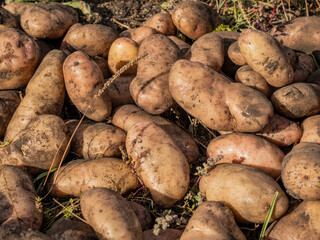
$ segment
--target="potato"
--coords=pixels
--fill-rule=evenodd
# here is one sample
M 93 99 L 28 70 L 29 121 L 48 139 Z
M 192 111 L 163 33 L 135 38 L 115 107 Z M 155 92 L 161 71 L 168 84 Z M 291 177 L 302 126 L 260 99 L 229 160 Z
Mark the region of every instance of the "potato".
M 151 229 L 143 232 L 145 240 L 178 240 L 182 233 L 180 230 L 167 228 L 166 230 L 161 229 L 158 235 L 154 235 L 153 230 Z
M 320 171 L 320 145 L 316 143 L 300 143 L 294 147 L 290 153 L 286 155 L 284 159 L 283 159 L 281 175 L 282 180 L 288 194 L 295 198 L 305 200 L 320 200 L 320 177 L 319 179 Z
M 150 191 L 154 201 L 161 206 L 168 208 L 170 207 L 183 198 L 188 189 L 189 181 L 189 166 L 186 158 L 183 153 L 167 133 L 154 123 L 150 122 L 141 122 L 132 126 L 127 133 L 126 146 L 128 154 L 132 159 L 133 164 L 138 176 L 140 177 L 145 185 Z
M 289 61 L 277 40 L 267 33 L 257 30 L 251 29 L 247 29 L 241 33 L 238 42 L 240 49 L 242 55 L 250 67 L 264 77 L 268 83 L 272 86 L 277 87 L 281 87 L 292 83 L 294 76 L 294 71 Z
M 3 164 L 8 164 L 26 168 L 32 173 L 37 173 L 48 170 L 52 164 L 53 168 L 57 167 L 67 146 L 68 139 L 67 132 L 67 128 L 63 121 L 60 117 L 54 115 L 44 114 L 45 115 L 40 115 L 31 120 L 29 124 L 12 139 L 9 145 L 0 150 L 0 158 Z
M 312 142 L 320 144 L 320 115 L 315 115 L 305 119 L 301 124 L 302 131 L 302 135 L 300 141 L 301 142 Z
M 184 34 L 190 38 L 194 40 L 198 39 L 198 38 L 207 33 L 211 32 L 218 26 L 222 23 L 222 21 L 216 10 L 213 9 L 203 3 L 199 2 L 179 2 L 174 8 L 172 14 L 172 20 L 175 26 Z
M 130 104 L 134 104 L 135 103 L 130 93 L 130 85 L 135 76 L 136 75 L 132 75 L 130 76 L 121 76 L 116 79 L 108 86 L 107 90 L 111 99 L 113 109 L 120 105 Z
M 92 57 L 92 58 L 94 61 L 99 67 L 103 75 L 103 78 L 106 79 L 110 76 L 110 73 L 108 67 L 108 60 L 104 58 L 99 56 L 94 56 L 96 57 Z
M 190 61 L 199 62 L 209 66 L 215 70 L 220 71 L 223 65 L 225 52 L 224 48 L 224 44 L 222 38 L 217 34 L 213 32 L 214 33 L 208 33 L 202 36 L 195 41 L 192 45 L 190 49 L 191 53 L 191 55 L 189 59 Z
M 181 51 L 182 55 L 183 54 L 188 50 L 189 50 L 191 46 L 187 43 L 181 39 L 175 36 L 166 36 L 175 43 Z
M 142 230 L 148 229 L 152 227 L 152 223 L 153 223 L 151 216 L 148 210 L 143 206 L 135 202 L 130 201 L 126 202 L 128 203 L 129 207 L 133 210 L 137 217 L 140 223 Z
M 0 208 L 1 214 L 0 221 L 2 227 L 19 227 L 25 229 L 31 228 L 39 230 L 41 226 L 42 222 L 42 218 L 41 207 L 36 200 L 37 196 L 33 183 L 31 179 L 27 173 L 23 170 L 17 167 L 9 165 L 1 165 L 0 170 L 0 193 L 1 197 Z M 0 238 L 3 239 L 8 239 L 6 238 Z
M 207 176 L 202 176 L 199 186 L 201 193 L 205 196 L 208 201 L 216 201 L 221 202 L 231 209 L 235 216 L 236 221 L 239 222 L 263 223 L 264 222 L 274 195 L 276 191 L 279 192 L 273 213 L 269 221 L 273 221 L 281 217 L 288 210 L 288 199 L 287 197 L 278 184 L 273 178 L 260 170 L 253 167 L 239 164 L 230 164 L 226 163 L 217 165 L 214 169 L 210 170 Z
M 99 239 L 122 240 L 143 240 L 143 235 L 140 224 L 137 217 L 126 201 L 118 193 L 106 188 L 95 188 L 83 194 L 80 203 L 82 214 L 84 217 L 95 231 Z
M 279 147 L 287 147 L 293 144 L 298 143 L 300 138 L 301 138 L 302 132 L 302 131 L 298 124 L 280 115 L 276 114 L 275 113 L 265 128 L 256 134 L 257 135 L 262 137 L 268 140 L 273 143 Z
M 147 37 L 156 33 L 156 32 L 153 28 L 145 26 L 141 26 L 141 27 L 129 29 L 124 31 L 120 33 L 120 37 L 125 37 L 130 38 L 138 44 L 140 45 L 143 40 Z
M 269 175 L 276 179 L 280 176 L 281 170 L 281 164 L 284 157 L 284 153 L 274 144 L 260 137 L 254 135 L 239 133 L 234 133 L 230 134 L 224 135 L 215 138 L 211 140 L 207 148 L 207 156 L 214 159 L 221 155 L 224 157 L 216 163 L 218 164 L 223 163 L 231 163 L 247 165 L 257 168 L 263 171 Z
M 197 160 L 199 156 L 199 150 L 196 143 L 190 135 L 180 128 L 175 124 L 159 116 L 155 116 L 151 115 L 134 105 L 126 105 L 120 107 L 114 111 L 114 114 L 112 119 L 112 123 L 116 126 L 126 131 L 128 131 L 134 124 L 145 121 L 149 121 L 153 122 L 163 129 L 175 142 L 186 157 L 189 163 L 191 163 Z
M 297 53 L 297 60 L 298 58 L 297 68 L 294 73 L 294 78 L 293 82 L 304 82 L 312 72 L 316 70 L 316 67 L 314 61 L 312 57 L 304 53 Z
M 5 133 L 7 127 L 9 123 L 21 100 L 18 94 L 18 92 L 14 91 L 0 91 L 0 103 L 1 101 L 0 110 L 0 137 L 2 137 Z
M 67 218 L 61 218 L 53 224 L 51 228 L 45 232 L 55 240 L 96 240 L 98 239 L 93 229 L 87 224 L 86 223 L 75 220 L 71 220 Z
M 0 90 L 13 89 L 19 88 L 25 86 L 31 78 L 40 60 L 41 53 L 39 47 L 33 39 L 20 30 L 10 28 L 0 31 L 0 59 L 2 59 L 0 70 Z
M 107 57 L 111 45 L 119 36 L 117 31 L 110 27 L 104 25 L 98 24 L 87 24 L 85 25 L 79 26 L 74 29 L 70 31 L 66 41 L 71 47 L 77 50 L 82 51 L 91 56 L 98 56 Z
M 17 20 L 14 15 L 9 12 L 9 11 L 2 7 L 0 7 L 0 19 L 1 17 L 0 26 L 0 31 L 9 28 L 19 28 L 19 24 Z
M 153 28 L 156 32 L 165 35 L 175 35 L 176 29 L 173 23 L 171 16 L 167 13 L 157 13 L 150 18 L 146 20 L 146 22 L 142 25 Z
M 47 114 L 59 115 L 63 107 L 65 96 L 65 89 L 62 69 L 62 65 L 66 57 L 66 56 L 61 50 L 52 50 L 45 56 L 37 70 L 28 84 L 25 97 L 22 100 L 14 114 L 7 128 L 5 138 L 6 141 L 11 140 L 21 131 L 26 128 L 30 121 L 38 115 Z
M 318 240 L 320 235 L 320 226 L 319 222 L 320 214 L 319 216 L 320 208 L 320 201 L 303 201 L 294 211 L 287 215 L 281 218 L 271 229 L 271 230 L 267 236 L 271 239 L 292 240 L 308 239 L 309 240 Z
M 125 147 L 126 133 L 122 130 L 114 126 L 108 124 L 102 123 L 82 123 L 79 127 L 74 136 L 71 142 L 71 146 L 70 150 L 77 155 L 82 158 L 87 159 L 93 159 L 105 157 L 121 157 L 121 153 L 118 147 Z M 79 122 L 80 121 L 75 120 L 73 121 L 69 121 L 66 123 L 70 133 L 74 132 L 75 129 Z
M 193 214 L 188 223 L 180 239 L 181 240 L 209 240 L 213 239 L 226 240 L 232 239 L 239 240 L 246 240 L 246 238 L 237 225 L 234 219 L 234 216 L 231 210 L 223 204 L 218 202 L 210 201 L 206 201 L 199 206 Z
M 139 61 L 138 64 L 137 74 L 130 84 L 130 92 L 136 104 L 151 114 L 160 114 L 164 112 L 174 105 L 174 101 L 169 91 L 168 82 L 168 77 L 170 69 L 173 63 L 179 59 L 180 50 L 173 42 L 164 35 L 155 34 L 146 38 L 140 45 L 138 55 L 142 56 L 147 53 L 148 55 Z
M 74 24 L 78 22 L 78 15 L 75 9 L 67 6 L 60 3 L 50 2 L 41 2 L 36 4 L 31 7 L 25 9 L 20 18 L 20 22 L 21 26 L 26 33 L 31 36 L 36 38 L 45 39 L 57 39 L 63 37 L 69 28 Z
M 64 166 L 62 166 L 59 172 L 55 172 L 50 178 L 48 188 L 53 190 L 49 193 L 53 196 L 60 197 L 77 197 L 89 190 L 96 187 L 105 187 L 118 192 L 121 194 L 125 194 L 139 187 L 139 183 L 137 178 L 132 171 L 121 159 L 115 158 L 100 158 L 92 160 L 85 160 L 81 159 L 72 161 Z
M 286 56 L 294 70 L 296 70 L 297 66 L 298 62 L 297 64 L 297 59 L 298 57 L 295 51 L 288 47 L 280 44 L 280 46 L 282 49 L 282 50 Z
M 283 87 L 274 92 L 270 98 L 275 110 L 282 115 L 291 118 L 298 118 L 302 117 L 309 116 L 316 114 L 320 111 L 320 86 L 315 84 L 305 83 L 295 83 L 290 85 Z
M 273 114 L 273 109 L 271 104 L 263 94 L 251 88 L 239 83 L 233 83 L 226 77 L 218 73 L 206 66 L 200 63 L 183 60 L 179 60 L 172 66 L 169 77 L 169 88 L 172 95 L 175 100 L 186 112 L 199 119 L 208 127 L 217 130 L 248 132 L 254 132 L 259 131 L 266 125 Z
M 99 67 L 95 62 L 90 59 L 88 55 L 80 51 L 76 51 L 67 57 L 63 64 L 63 73 L 65 81 L 66 89 L 71 100 L 80 112 L 84 114 L 89 118 L 95 121 L 101 121 L 106 120 L 111 113 L 112 106 L 111 101 L 109 95 L 107 91 L 103 91 L 100 95 L 99 90 L 103 89 L 104 81 L 103 75 Z M 78 28 L 74 29 L 77 30 Z
M 68 30 L 64 36 L 64 37 L 61 42 L 60 48 L 59 49 L 63 51 L 68 55 L 70 55 L 73 50 L 71 46 L 67 43 L 67 40 L 71 31 L 80 26 L 82 26 L 82 24 L 80 23 L 76 23 L 72 25 Z
M 311 83 L 312 83 L 320 85 L 320 69 L 317 70 L 310 74 L 310 75 L 306 81 L 306 82 Z
M 20 18 L 23 13 L 27 8 L 31 8 L 33 6 L 30 4 L 28 4 L 20 2 L 12 2 L 8 4 L 3 6 L 3 8 L 4 8 L 8 11 L 13 15 L 15 16 L 18 21 L 20 21 Z
M 318 30 L 320 26 L 320 17 L 314 16 L 308 17 L 299 17 L 293 20 L 280 25 L 276 26 L 272 29 L 271 34 L 282 44 L 291 48 L 295 50 L 304 52 L 308 54 L 316 50 L 320 50 L 320 45 L 319 40 L 320 34 Z
M 28 229 L 24 229 L 17 227 L 0 227 L 0 239 L 11 240 L 53 240 L 52 238 L 47 235 L 36 230 Z
M 233 63 L 239 66 L 242 66 L 246 64 L 246 61 L 242 55 L 240 49 L 238 42 L 239 41 L 234 41 L 236 42 L 232 43 L 228 49 L 228 53 L 227 51 L 228 56 Z
M 241 67 L 237 70 L 235 77 L 235 80 L 244 84 L 245 85 L 257 90 L 262 93 L 267 97 L 269 97 L 270 96 L 272 92 L 272 88 L 260 74 L 252 69 L 250 66 L 246 65 Z
M 111 72 L 113 74 L 120 70 L 120 68 L 134 59 L 138 56 L 138 44 L 134 41 L 132 39 L 128 38 L 121 37 L 121 38 L 116 39 L 111 45 L 108 56 L 108 65 Z M 137 71 L 137 63 L 135 63 L 128 69 L 122 74 L 124 75 L 135 75 Z

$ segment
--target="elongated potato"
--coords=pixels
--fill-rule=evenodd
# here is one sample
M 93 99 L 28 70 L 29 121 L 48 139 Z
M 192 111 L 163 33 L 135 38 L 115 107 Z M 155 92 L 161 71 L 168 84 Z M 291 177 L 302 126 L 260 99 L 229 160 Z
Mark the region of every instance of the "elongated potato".
M 153 28 L 145 26 L 141 26 L 141 27 L 129 29 L 124 31 L 120 33 L 120 37 L 125 37 L 130 38 L 136 42 L 136 43 L 140 45 L 143 40 L 147 37 L 156 33 L 156 32 Z
M 145 185 L 150 191 L 154 201 L 161 206 L 168 208 L 178 201 L 181 200 L 188 190 L 189 180 L 189 166 L 186 158 L 183 153 L 169 135 L 158 126 L 151 122 L 142 122 L 134 125 L 130 128 L 127 134 L 126 147 L 128 154 L 132 159 L 132 162 L 137 172 L 138 176 L 140 176 Z
M 167 13 L 157 13 L 150 18 L 146 20 L 146 22 L 142 25 L 149 27 L 150 27 L 156 31 L 158 33 L 165 35 L 175 35 L 176 29 L 173 23 L 171 16 Z
M 0 91 L 0 103 L 1 101 L 0 110 L 0 138 L 4 135 L 6 130 L 9 123 L 21 100 L 18 94 L 18 92 L 14 91 Z
M 281 87 L 292 83 L 294 76 L 294 71 L 280 45 L 277 40 L 270 35 L 261 31 L 250 29 L 248 29 L 241 33 L 238 42 L 242 56 L 243 56 L 249 66 L 254 70 L 263 76 L 270 85 L 276 87 Z
M 320 144 L 320 115 L 316 115 L 307 118 L 301 123 L 301 127 L 303 132 L 301 137 L 300 142 L 312 142 Z
M 129 76 L 121 76 L 116 79 L 113 83 L 108 86 L 107 90 L 111 99 L 113 109 L 120 105 L 130 104 L 134 104 L 135 103 L 130 93 L 130 85 L 135 76 L 136 75 L 133 75 Z
M 0 7 L 0 16 L 1 20 L 0 25 L 0 31 L 9 28 L 19 28 L 19 24 L 16 19 L 14 15 L 12 15 L 9 11 L 2 7 Z
M 281 164 L 284 157 L 284 153 L 274 144 L 260 137 L 254 135 L 238 133 L 234 133 L 230 134 L 224 135 L 215 138 L 210 142 L 207 148 L 207 156 L 211 158 L 217 158 L 220 154 L 224 157 L 217 163 L 231 163 L 247 165 L 252 166 L 261 170 L 276 179 L 280 176 L 281 170 Z
M 270 220 L 273 221 L 281 217 L 288 210 L 288 198 L 276 181 L 271 177 L 260 170 L 253 167 L 239 164 L 230 164 L 226 163 L 217 165 L 214 169 L 210 170 L 207 176 L 203 176 L 200 181 L 200 190 L 207 199 L 209 201 L 215 201 L 222 202 L 232 210 L 235 216 L 236 222 L 242 222 L 263 223 L 266 217 L 275 192 L 278 192 L 278 195 L 274 210 Z
M 45 57 L 30 81 L 26 89 L 26 94 L 19 105 L 12 118 L 6 130 L 5 140 L 11 140 L 21 131 L 26 128 L 30 121 L 38 115 L 47 114 L 59 115 L 63 107 L 65 96 L 65 88 L 62 69 L 62 66 L 66 56 L 61 50 L 51 50 Z
M 141 227 L 137 217 L 126 201 L 118 193 L 106 188 L 94 188 L 84 194 L 81 198 L 80 204 L 82 213 L 84 217 L 95 231 L 99 239 L 122 240 L 143 240 L 143 235 Z

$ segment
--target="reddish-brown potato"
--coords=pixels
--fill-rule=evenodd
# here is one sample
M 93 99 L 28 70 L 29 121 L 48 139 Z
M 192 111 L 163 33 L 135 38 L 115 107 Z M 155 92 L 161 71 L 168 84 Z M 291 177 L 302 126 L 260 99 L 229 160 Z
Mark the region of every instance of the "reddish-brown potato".
M 92 58 L 99 67 L 103 75 L 104 79 L 107 79 L 110 75 L 110 73 L 108 67 L 108 63 L 107 59 L 99 56 L 94 56 L 96 57 L 92 57 Z
M 147 26 L 152 28 L 158 33 L 165 35 L 175 35 L 176 29 L 173 23 L 171 16 L 167 13 L 157 13 L 147 20 L 144 24 L 144 26 Z
M 120 32 L 120 37 L 125 37 L 130 38 L 138 44 L 140 45 L 143 40 L 147 37 L 156 33 L 156 32 L 153 28 L 145 26 L 140 27 L 126 30 L 121 33 Z
M 0 110 L 0 138 L 4 135 L 8 125 L 21 100 L 18 94 L 18 92 L 14 91 L 0 91 L 0 103 L 1 101 Z
M 307 118 L 301 123 L 302 133 L 302 138 L 301 136 L 300 142 L 312 142 L 320 144 L 320 115 L 316 115 Z

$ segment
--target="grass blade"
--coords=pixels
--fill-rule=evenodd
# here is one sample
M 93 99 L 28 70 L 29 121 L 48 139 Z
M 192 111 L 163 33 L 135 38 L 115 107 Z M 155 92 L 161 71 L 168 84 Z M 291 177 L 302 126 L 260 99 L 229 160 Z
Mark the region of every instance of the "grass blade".
M 273 198 L 272 202 L 269 209 L 265 220 L 259 237 L 259 240 L 263 240 L 264 238 L 265 232 L 268 225 L 273 212 L 276 201 L 278 195 L 278 191 L 276 191 Z

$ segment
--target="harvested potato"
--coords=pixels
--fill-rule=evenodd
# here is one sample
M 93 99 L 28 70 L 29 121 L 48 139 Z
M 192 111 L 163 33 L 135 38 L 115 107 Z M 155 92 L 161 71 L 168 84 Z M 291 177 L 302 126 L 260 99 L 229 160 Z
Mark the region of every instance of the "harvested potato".
M 225 76 L 200 63 L 183 60 L 179 60 L 172 66 L 169 77 L 169 88 L 172 95 L 175 100 L 186 112 L 199 119 L 208 127 L 217 130 L 248 132 L 254 132 L 259 131 L 266 125 L 273 114 L 273 109 L 271 104 L 265 96 L 261 93 L 240 83 L 233 83 Z
M 175 35 L 176 29 L 173 23 L 171 16 L 167 13 L 157 13 L 150 18 L 146 20 L 146 22 L 142 25 L 149 27 L 150 27 L 156 31 L 158 33 L 165 35 Z
M 25 86 L 31 78 L 39 63 L 41 54 L 39 46 L 37 45 L 35 41 L 23 32 L 16 29 L 11 28 L 0 31 L 0 59 L 2 59 L 0 70 L 0 90 L 13 89 L 19 88 Z
M 59 172 L 55 172 L 50 178 L 48 188 L 53 190 L 49 193 L 53 196 L 60 197 L 72 197 L 79 196 L 89 190 L 96 187 L 105 187 L 117 191 L 121 194 L 125 194 L 139 187 L 139 183 L 137 178 L 130 168 L 118 158 L 98 158 L 100 159 L 88 160 L 74 160 L 63 166 L 61 168 Z
M 147 37 L 156 33 L 156 32 L 153 28 L 145 26 L 142 26 L 140 27 L 126 30 L 121 33 L 120 32 L 120 37 L 125 37 L 130 38 L 138 44 L 140 45 L 143 40 Z
M 0 208 L 1 213 L 0 220 L 2 227 L 20 227 L 24 229 L 30 228 L 39 230 L 41 226 L 42 222 L 42 217 L 41 208 L 36 200 L 37 196 L 33 183 L 27 172 L 17 167 L 9 165 L 1 165 L 0 170 L 0 193 L 1 197 Z M 1 239 L 8 239 L 6 238 L 0 238 Z M 0 235 L 4 233 L 0 233 Z
M 203 3 L 199 2 L 179 2 L 174 8 L 172 14 L 172 20 L 175 26 L 184 34 L 190 38 L 194 40 L 198 39 L 198 38 L 207 33 L 211 32 L 218 26 L 222 23 L 221 19 L 216 10 L 213 9 Z
M 317 70 L 310 74 L 310 75 L 306 81 L 306 82 L 311 83 L 312 83 L 320 85 L 320 69 Z
M 309 240 L 318 240 L 320 235 L 320 226 L 319 222 L 320 214 L 319 216 L 320 208 L 320 201 L 303 201 L 294 211 L 287 215 L 281 218 L 275 225 L 270 227 L 272 231 L 266 230 L 270 232 L 267 236 L 271 239 L 292 240 L 308 239 Z
M 102 123 L 82 123 L 79 127 L 74 136 L 72 140 L 70 150 L 77 155 L 82 158 L 87 159 L 93 159 L 107 157 L 121 157 L 121 153 L 118 147 L 125 147 L 126 135 L 124 131 L 117 127 L 108 124 Z M 70 133 L 74 132 L 75 129 L 79 122 L 80 121 L 75 120 L 73 121 L 69 121 L 66 123 Z
M 166 36 L 171 40 L 177 45 L 181 52 L 181 55 L 183 55 L 189 50 L 191 46 L 187 43 L 181 39 L 175 36 Z
M 67 43 L 67 40 L 71 31 L 80 26 L 82 26 L 82 24 L 80 23 L 76 23 L 72 25 L 68 30 L 64 36 L 64 37 L 61 42 L 60 48 L 59 49 L 63 51 L 68 55 L 70 55 L 73 50 L 71 46 Z
M 24 229 L 17 227 L 0 227 L 0 239 L 11 240 L 54 240 L 49 236 L 36 230 L 30 229 Z
M 78 22 L 78 15 L 75 9 L 60 3 L 50 2 L 41 2 L 25 9 L 20 18 L 20 22 L 21 26 L 26 33 L 31 36 L 36 38 L 45 39 L 57 39 L 63 37 L 69 28 L 74 24 Z
M 134 105 L 124 105 L 115 110 L 112 121 L 114 125 L 126 131 L 128 131 L 134 124 L 145 121 L 149 121 L 153 122 L 163 129 L 175 142 L 184 154 L 189 162 L 191 163 L 197 160 L 199 155 L 199 150 L 196 143 L 191 136 L 175 124 L 159 116 L 154 116 L 149 114 L 138 107 Z
M 181 200 L 188 190 L 189 180 L 189 167 L 188 162 L 183 153 L 167 133 L 154 123 L 150 122 L 141 122 L 132 126 L 127 133 L 126 146 L 128 154 L 132 159 L 132 163 L 138 175 L 142 180 L 145 185 L 150 191 L 154 201 L 158 204 L 166 208 L 170 207 L 178 201 Z
M 241 33 L 238 42 L 240 49 L 242 55 L 250 67 L 264 77 L 268 83 L 272 86 L 277 87 L 281 87 L 292 83 L 294 76 L 294 70 L 290 64 L 289 60 L 277 40 L 267 33 L 257 30 L 251 29 L 247 29 Z
M 180 230 L 167 228 L 166 230 L 161 229 L 158 235 L 154 235 L 153 230 L 148 230 L 143 232 L 145 240 L 178 240 L 182 233 Z
M 65 88 L 62 69 L 62 66 L 66 56 L 61 50 L 51 50 L 42 61 L 40 65 L 30 81 L 26 89 L 26 94 L 19 105 L 12 118 L 6 130 L 5 140 L 11 140 L 21 131 L 26 128 L 30 121 L 38 115 L 47 114 L 59 115 L 63 107 L 65 96 Z
M 198 38 L 192 45 L 190 49 L 190 53 L 191 55 L 189 59 L 190 61 L 199 62 L 209 66 L 213 69 L 217 71 L 220 71 L 223 65 L 225 55 L 224 44 L 222 39 L 219 35 L 214 32 L 212 33 L 208 33 Z
M 0 91 L 0 103 L 1 101 L 0 110 L 0 137 L 2 137 L 5 133 L 7 127 L 9 123 L 21 100 L 18 94 L 18 92 L 14 91 Z
M 92 58 L 99 67 L 103 75 L 104 79 L 107 79 L 109 77 L 110 73 L 108 67 L 108 60 L 104 58 L 99 56 L 94 56 L 96 57 L 92 57 Z
M 279 185 L 273 178 L 260 170 L 253 167 L 239 164 L 226 164 L 220 164 L 208 172 L 207 176 L 202 176 L 199 187 L 201 192 L 206 198 L 209 201 L 217 201 L 223 203 L 233 211 L 237 222 L 242 222 L 263 223 L 266 217 L 275 192 L 279 192 L 273 213 L 269 221 L 273 221 L 281 217 L 288 210 L 288 198 Z
M 287 117 L 292 118 L 298 118 L 302 117 L 309 116 L 316 114 L 320 111 L 320 86 L 315 84 L 305 83 L 295 83 L 290 85 L 283 87 L 274 92 L 271 97 L 271 101 L 274 107 L 275 111 Z
M 28 4 L 20 2 L 12 2 L 8 4 L 3 6 L 3 8 L 4 8 L 10 12 L 11 14 L 15 16 L 18 21 L 20 21 L 20 18 L 23 13 L 27 8 L 31 8 L 33 6 L 30 4 Z
M 138 45 L 136 42 L 129 38 L 122 37 L 117 39 L 111 44 L 111 45 L 108 56 L 108 65 L 110 70 L 112 74 L 116 73 L 122 67 L 126 64 L 134 59 L 138 56 Z M 121 74 L 126 75 L 135 75 L 137 71 L 137 63 L 135 63 L 128 69 L 123 73 Z
M 316 67 L 314 61 L 312 57 L 304 53 L 297 53 L 297 57 L 298 61 L 297 64 L 297 68 L 294 73 L 294 78 L 293 82 L 304 82 L 312 72 L 316 70 Z
M 265 128 L 256 134 L 257 135 L 265 138 L 279 147 L 287 147 L 293 144 L 298 143 L 300 138 L 301 138 L 302 132 L 302 131 L 298 124 L 280 115 L 276 114 L 275 113 Z
M 234 216 L 231 210 L 222 203 L 211 201 L 206 201 L 199 206 L 193 214 L 188 223 L 180 239 L 181 240 L 209 240 L 213 239 L 226 240 L 232 239 L 239 240 L 245 240 L 246 238 L 237 225 L 234 219 Z
M 173 63 L 179 59 L 180 50 L 173 42 L 164 35 L 155 34 L 146 38 L 141 44 L 139 48 L 139 56 L 148 55 L 139 61 L 138 64 L 137 74 L 130 84 L 130 92 L 136 104 L 151 114 L 161 114 L 170 108 L 175 103 L 169 91 L 168 82 L 168 77 L 170 69 Z
M 247 165 L 252 166 L 261 170 L 276 179 L 280 176 L 281 170 L 281 164 L 284 157 L 284 153 L 274 144 L 260 137 L 250 134 L 236 133 L 224 135 L 215 138 L 211 140 L 207 148 L 207 156 L 214 159 L 221 155 L 224 157 L 216 163 L 218 164 L 223 163 L 231 163 Z
M 257 90 L 262 93 L 266 96 L 268 97 L 270 96 L 272 92 L 272 88 L 260 74 L 252 69 L 250 66 L 246 65 L 241 67 L 237 70 L 235 77 L 235 80 L 244 84 L 245 85 Z
M 300 141 L 301 142 L 312 142 L 320 144 L 320 115 L 315 115 L 305 119 L 301 124 L 302 132 L 303 130 L 302 135 Z
M 98 56 L 107 57 L 111 45 L 119 36 L 117 31 L 110 27 L 104 25 L 98 24 L 87 24 L 85 25 L 79 26 L 74 29 L 70 31 L 66 41 L 71 47 L 79 51 L 83 51 L 90 56 Z
M 287 154 L 283 160 L 282 167 L 281 175 L 282 181 L 286 189 L 287 193 L 293 197 L 298 199 L 309 200 L 320 200 L 320 177 L 319 179 L 320 171 L 320 145 L 316 143 L 300 143 L 293 148 L 289 154 Z
M 116 79 L 108 86 L 107 90 L 111 99 L 113 109 L 120 105 L 130 104 L 134 104 L 135 103 L 130 93 L 130 85 L 135 76 L 136 75 L 132 75 L 130 76 L 121 76 Z
M 99 239 L 122 240 L 143 240 L 143 233 L 138 219 L 134 212 L 130 208 L 127 202 L 118 193 L 106 188 L 93 188 L 82 195 L 80 203 L 82 214 L 84 217 L 95 231 Z
M 228 56 L 233 63 L 239 66 L 242 66 L 246 64 L 246 61 L 242 55 L 240 49 L 238 42 L 239 41 L 235 41 L 235 42 L 231 44 L 227 51 Z
M 25 129 L 21 130 L 11 141 L 9 145 L 4 148 L 0 153 L 0 158 L 3 164 L 8 164 L 26 168 L 32 173 L 37 173 L 48 170 L 52 164 L 53 168 L 57 167 L 67 146 L 68 139 L 67 132 L 67 128 L 63 121 L 60 117 L 54 115 L 44 114 L 36 117 L 31 120 Z
M 0 22 L 0 31 L 9 28 L 19 28 L 19 24 L 17 20 L 14 15 L 9 12 L 9 11 L 2 7 L 0 7 L 0 17 L 1 21 Z
M 128 201 L 129 207 L 133 210 L 137 217 L 140 223 L 142 230 L 148 229 L 152 227 L 152 223 L 153 223 L 151 216 L 149 212 L 145 207 L 140 204 L 136 203 L 137 202 Z
M 80 51 L 76 51 L 67 57 L 63 64 L 63 73 L 67 92 L 71 100 L 80 112 L 84 113 L 87 117 L 95 121 L 101 121 L 106 120 L 111 113 L 112 106 L 111 101 L 109 95 L 107 91 L 103 91 L 100 95 L 99 90 L 103 89 L 104 81 L 103 75 L 98 65 L 94 61 L 90 59 L 88 55 Z M 77 30 L 78 28 L 74 29 Z

